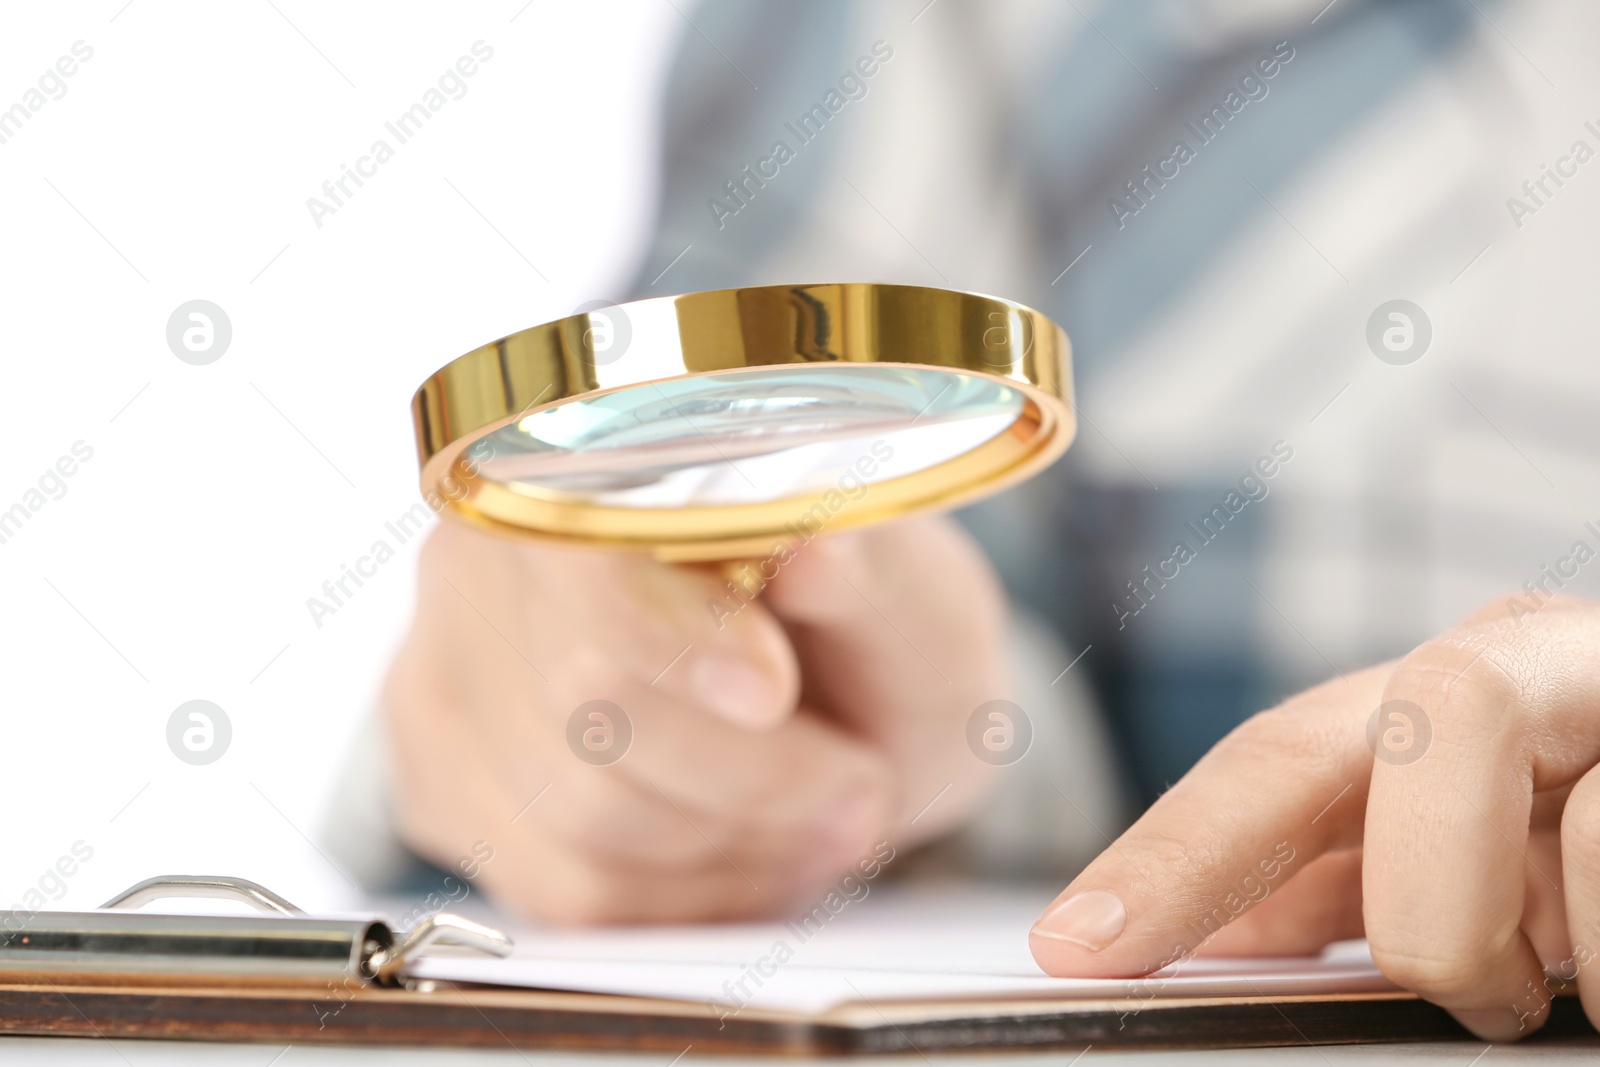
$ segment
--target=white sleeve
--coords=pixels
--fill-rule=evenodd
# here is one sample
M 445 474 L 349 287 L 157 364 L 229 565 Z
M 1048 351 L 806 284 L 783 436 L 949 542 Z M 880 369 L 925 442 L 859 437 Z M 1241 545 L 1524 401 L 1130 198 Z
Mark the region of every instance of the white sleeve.
M 320 835 L 336 863 L 365 889 L 375 892 L 397 891 L 414 882 L 429 867 L 403 844 L 394 817 L 392 765 L 388 737 L 380 710 L 375 708 L 359 731 L 345 763 Z

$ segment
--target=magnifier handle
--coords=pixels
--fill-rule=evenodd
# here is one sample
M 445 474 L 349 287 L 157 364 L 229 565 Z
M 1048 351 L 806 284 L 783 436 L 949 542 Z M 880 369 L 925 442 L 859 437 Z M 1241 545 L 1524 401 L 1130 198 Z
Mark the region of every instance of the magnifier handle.
M 770 557 L 749 557 L 718 562 L 710 565 L 723 580 L 731 583 L 748 597 L 758 595 L 776 574 L 779 556 L 785 554 L 776 550 Z M 792 552 L 786 542 L 782 547 Z

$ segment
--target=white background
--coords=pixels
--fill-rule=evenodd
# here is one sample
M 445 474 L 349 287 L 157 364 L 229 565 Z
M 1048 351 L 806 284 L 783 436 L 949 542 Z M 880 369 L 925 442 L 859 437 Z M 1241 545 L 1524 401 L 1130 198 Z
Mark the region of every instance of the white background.
M 94 55 L 0 150 L 3 434 L 0 510 L 11 507 L 79 439 L 94 449 L 92 457 L 0 552 L 0 665 L 3 669 L 0 908 L 10 908 L 76 840 L 94 849 L 55 907 L 88 906 L 154 872 L 233 873 L 257 878 L 309 907 L 340 906 L 354 890 L 314 849 L 328 792 L 409 612 L 415 540 L 318 630 L 305 604 L 419 498 L 408 399 L 426 373 L 485 340 L 567 313 L 584 300 L 619 297 L 641 256 L 653 213 L 654 105 L 682 20 L 670 5 L 532 3 L 356 8 L 277 0 L 225 5 L 115 0 L 104 4 L 8 6 L 0 21 L 0 109 L 13 105 L 80 39 Z M 319 230 L 305 202 L 386 133 L 382 125 L 405 111 L 480 39 L 494 57 Z M 197 697 L 220 704 L 233 723 L 231 748 L 216 764 L 190 767 L 168 751 L 165 724 L 177 705 Z M 209 366 L 184 364 L 166 346 L 166 321 L 177 305 L 198 297 L 218 303 L 232 320 L 232 346 Z

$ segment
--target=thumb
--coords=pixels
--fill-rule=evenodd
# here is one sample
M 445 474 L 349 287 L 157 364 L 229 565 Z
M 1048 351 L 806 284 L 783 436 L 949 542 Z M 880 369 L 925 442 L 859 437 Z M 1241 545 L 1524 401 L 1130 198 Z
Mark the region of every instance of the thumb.
M 943 708 L 966 716 L 980 703 L 1008 695 L 1004 650 L 1005 614 L 999 586 L 978 549 L 954 523 L 941 517 L 923 517 L 863 530 L 820 535 L 793 547 L 793 557 L 767 585 L 762 601 L 788 631 L 804 670 L 807 703 L 879 740 L 895 745 L 914 741 L 921 731 L 905 730 L 900 720 L 912 718 L 931 727 Z
M 495 654 L 526 660 L 523 649 L 535 650 L 557 687 L 586 689 L 589 696 L 632 685 L 675 698 L 740 728 L 758 731 L 775 728 L 795 712 L 800 684 L 798 663 L 782 626 L 758 603 L 729 618 L 719 609 L 722 580 L 711 570 L 661 562 L 641 553 L 509 541 L 454 522 L 438 525 L 422 560 L 423 589 L 437 590 L 445 610 L 420 611 L 418 616 L 447 621 L 464 612 L 489 624 L 501 639 L 459 652 L 478 664 Z
M 616 616 L 633 617 L 632 632 L 648 635 L 653 648 L 652 669 L 657 669 L 649 684 L 703 709 L 733 725 L 759 731 L 775 728 L 795 712 L 800 687 L 799 668 L 785 631 L 761 603 L 735 601 L 736 609 L 727 608 L 723 579 L 712 569 L 680 566 L 637 557 L 623 564 L 631 572 L 612 590 L 619 600 Z

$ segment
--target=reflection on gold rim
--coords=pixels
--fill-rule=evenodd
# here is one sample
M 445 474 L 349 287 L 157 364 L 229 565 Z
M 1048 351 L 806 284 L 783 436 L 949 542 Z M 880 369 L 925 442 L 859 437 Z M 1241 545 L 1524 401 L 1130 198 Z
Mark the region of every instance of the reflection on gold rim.
M 595 318 L 613 309 L 580 314 L 524 330 L 474 350 L 442 368 L 419 387 L 412 404 L 425 494 L 461 519 L 501 533 L 566 543 L 647 549 L 668 560 L 716 560 L 766 553 L 779 544 L 820 528 L 839 529 L 966 503 L 1028 477 L 1056 459 L 1075 435 L 1068 340 L 1061 328 L 1037 311 L 995 297 L 912 286 L 847 283 L 732 289 L 617 304 L 632 330 L 624 352 L 600 354 L 593 349 Z M 1024 411 L 1008 430 L 961 456 L 913 473 L 873 484 L 840 507 L 834 490 L 751 504 L 648 509 L 593 505 L 524 485 L 513 488 L 478 476 L 484 437 L 520 418 L 572 399 L 687 376 L 767 367 L 855 364 L 901 365 L 998 378 L 1025 395 Z

